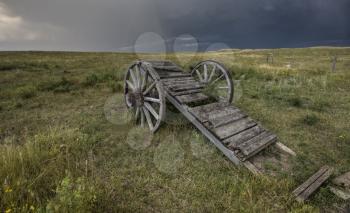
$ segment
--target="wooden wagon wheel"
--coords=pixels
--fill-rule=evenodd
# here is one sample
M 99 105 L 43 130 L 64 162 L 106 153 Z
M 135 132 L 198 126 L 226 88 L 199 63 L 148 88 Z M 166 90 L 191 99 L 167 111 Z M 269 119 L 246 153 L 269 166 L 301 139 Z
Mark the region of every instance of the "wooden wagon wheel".
M 224 66 L 215 61 L 209 60 L 207 61 L 203 61 L 197 64 L 194 68 L 191 73 L 197 80 L 206 85 L 204 91 L 208 95 L 217 99 L 218 101 L 231 103 L 233 99 L 234 89 L 232 78 L 230 74 L 224 67 Z
M 143 127 L 147 124 L 151 132 L 155 132 L 159 127 L 165 115 L 165 96 L 161 84 L 155 77 L 152 70 L 142 62 L 137 62 L 130 66 L 126 74 L 125 79 L 124 91 L 125 97 L 125 101 L 127 106 L 133 113 L 135 121 Z

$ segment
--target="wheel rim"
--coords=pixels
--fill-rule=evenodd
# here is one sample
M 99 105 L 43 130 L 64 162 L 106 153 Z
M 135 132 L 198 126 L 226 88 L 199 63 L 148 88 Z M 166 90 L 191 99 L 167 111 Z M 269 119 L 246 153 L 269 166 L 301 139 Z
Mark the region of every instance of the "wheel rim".
M 159 127 L 164 117 L 165 108 L 165 104 L 163 92 L 162 87 L 158 80 L 152 77 L 155 75 L 151 75 L 151 70 L 141 62 L 138 62 L 129 67 L 125 79 L 124 91 L 126 106 L 129 108 L 134 116 L 136 123 L 142 127 L 148 126 L 151 132 L 155 132 Z
M 233 84 L 231 76 L 227 70 L 223 66 L 217 62 L 213 61 L 204 61 L 197 64 L 191 73 L 194 78 L 204 84 L 205 84 L 204 93 L 216 99 L 221 102 L 226 102 L 231 103 L 233 99 Z

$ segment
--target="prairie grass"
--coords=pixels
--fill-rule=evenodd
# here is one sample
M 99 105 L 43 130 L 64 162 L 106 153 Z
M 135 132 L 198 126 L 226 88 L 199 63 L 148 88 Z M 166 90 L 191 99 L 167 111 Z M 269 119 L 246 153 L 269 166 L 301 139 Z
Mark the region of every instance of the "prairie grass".
M 201 60 L 210 59 L 221 61 L 230 71 L 234 79 L 236 92 L 235 104 L 278 135 L 280 141 L 295 151 L 298 155 L 291 163 L 288 174 L 281 172 L 274 176 L 255 177 L 243 168 L 236 167 L 200 135 L 181 114 L 168 103 L 166 119 L 160 130 L 148 140 L 136 145 L 142 136 L 148 134 L 136 128 L 132 122 L 124 122 L 122 113 L 124 74 L 130 64 L 138 58 L 135 54 L 119 53 L 20 52 L 0 52 L 0 211 L 25 212 L 31 211 L 46 212 L 78 211 L 85 212 L 159 212 L 170 211 L 193 212 L 313 212 L 334 210 L 333 205 L 343 205 L 342 201 L 332 194 L 326 184 L 304 204 L 296 203 L 291 195 L 291 191 L 325 164 L 335 167 L 335 176 L 349 170 L 350 166 L 350 71 L 350 48 L 307 48 L 302 49 L 246 50 L 231 50 L 194 54 L 186 53 L 166 55 L 168 59 L 180 64 L 187 69 Z M 336 54 L 339 60 L 336 72 L 331 72 L 331 58 Z M 144 59 L 158 59 L 165 55 L 145 54 L 138 56 Z M 274 64 L 266 64 L 266 56 L 272 52 L 274 57 Z M 113 122 L 105 116 L 106 110 L 112 110 Z M 107 99 L 116 102 L 115 106 L 108 106 Z M 267 163 L 266 167 L 275 168 Z

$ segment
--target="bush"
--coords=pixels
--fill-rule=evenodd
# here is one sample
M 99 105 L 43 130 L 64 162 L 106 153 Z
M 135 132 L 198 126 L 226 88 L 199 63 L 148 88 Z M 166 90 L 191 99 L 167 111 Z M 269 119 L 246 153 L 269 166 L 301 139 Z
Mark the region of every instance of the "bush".
M 109 84 L 109 88 L 110 86 L 111 90 L 113 93 L 118 92 L 122 92 L 124 88 L 123 84 L 122 82 L 110 81 Z
M 37 89 L 35 86 L 31 85 L 26 85 L 28 86 L 19 87 L 21 88 L 16 89 L 15 94 L 16 92 L 16 96 L 17 96 L 24 99 L 28 99 L 34 97 L 36 95 Z
M 320 120 L 315 114 L 309 114 L 311 115 L 306 115 L 302 120 L 303 123 L 310 126 L 316 125 Z
M 38 85 L 39 90 L 42 91 L 51 91 L 59 93 L 68 92 L 72 91 L 72 90 L 76 89 L 76 87 L 73 82 L 69 81 L 64 77 L 62 77 L 62 79 L 58 81 L 52 81 L 42 82 L 42 83 Z
M 88 75 L 85 80 L 83 84 L 86 86 L 95 86 L 98 82 L 99 81 L 98 76 L 94 73 L 89 75 Z
M 303 105 L 303 101 L 298 97 L 293 97 L 289 99 L 288 102 L 289 102 L 291 106 L 296 107 L 302 107 Z
M 76 179 L 76 181 L 69 173 L 61 182 L 59 186 L 57 187 L 56 192 L 56 196 L 50 200 L 46 208 L 47 212 L 91 212 L 96 201 L 96 197 L 94 185 L 89 183 L 86 178 L 82 177 Z

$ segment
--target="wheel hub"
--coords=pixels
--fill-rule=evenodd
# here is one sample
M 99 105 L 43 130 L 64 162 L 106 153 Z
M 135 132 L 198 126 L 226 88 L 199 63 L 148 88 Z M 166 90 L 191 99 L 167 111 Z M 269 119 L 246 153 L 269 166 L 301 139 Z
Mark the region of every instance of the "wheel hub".
M 142 107 L 144 103 L 144 97 L 142 93 L 140 92 L 135 92 L 133 93 L 129 93 L 127 97 L 128 99 L 128 101 L 132 107 Z

